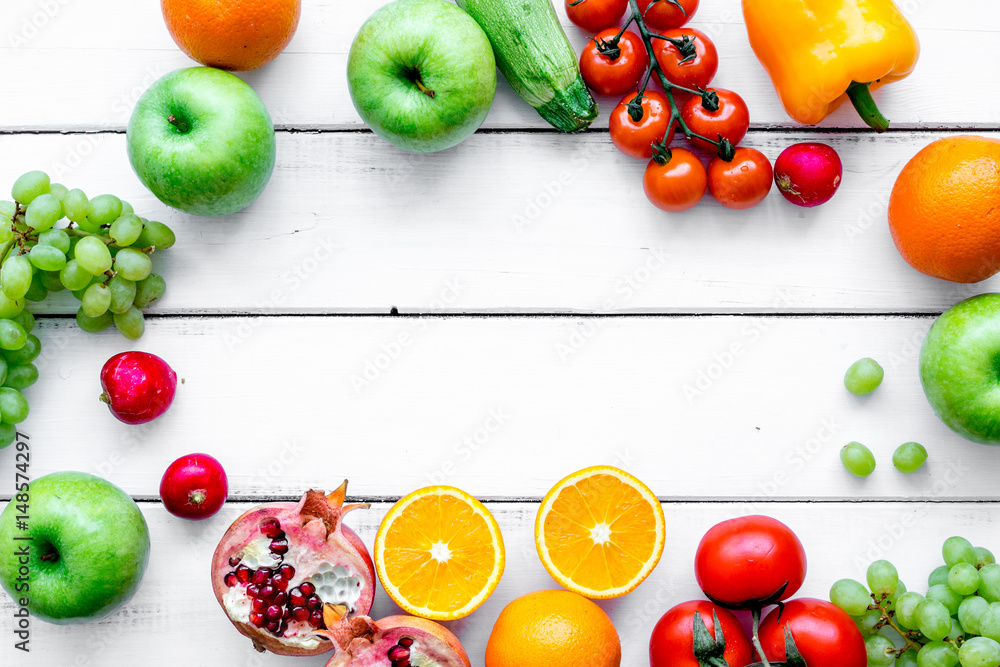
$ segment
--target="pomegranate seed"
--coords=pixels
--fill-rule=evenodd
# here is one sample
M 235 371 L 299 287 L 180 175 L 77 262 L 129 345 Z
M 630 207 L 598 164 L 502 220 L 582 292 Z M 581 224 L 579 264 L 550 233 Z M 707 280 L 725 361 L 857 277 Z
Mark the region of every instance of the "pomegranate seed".
M 291 615 L 293 620 L 302 622 L 307 620 L 310 616 L 309 610 L 304 607 L 297 607 L 291 610 Z
M 289 593 L 289 600 L 292 607 L 300 607 L 304 606 L 306 601 L 306 597 L 299 588 L 293 588 Z
M 252 584 L 247 587 L 246 591 L 249 598 L 255 598 L 259 596 L 259 586 Z
M 289 564 L 285 564 L 280 567 L 280 573 L 286 580 L 290 581 L 293 577 L 295 572 L 295 568 Z
M 264 622 L 264 618 L 263 614 L 255 612 L 251 612 L 249 618 L 251 624 L 258 628 L 262 626 Z
M 261 598 L 269 601 L 274 599 L 278 591 L 272 586 L 269 584 L 262 587 L 259 594 Z
M 287 589 L 289 581 L 282 575 L 279 573 L 273 576 L 270 581 L 271 585 L 279 590 L 284 591 Z
M 387 657 L 394 662 L 404 662 L 409 660 L 410 654 L 409 649 L 402 646 L 397 645 L 390 648 L 387 653 Z
M 312 583 L 307 581 L 302 583 L 299 587 L 302 593 L 307 597 L 312 596 L 315 592 L 315 587 Z
M 319 628 L 323 626 L 323 621 L 322 612 L 318 611 L 313 611 L 309 618 L 309 624 L 315 628 Z
M 280 606 L 284 606 L 287 601 L 288 597 L 286 593 L 282 591 L 278 591 L 273 599 L 274 604 L 276 604 Z
M 235 570 L 236 576 L 240 582 L 245 583 L 249 583 L 254 572 L 245 566 L 241 565 Z
M 226 574 L 224 580 L 226 587 L 232 587 L 238 584 L 238 580 L 237 575 L 233 572 Z
M 288 549 L 288 544 L 287 540 L 283 539 L 277 539 L 272 541 L 269 548 L 271 552 L 277 554 L 283 554 L 287 553 Z
M 410 637 L 403 637 L 398 640 L 398 645 L 403 647 L 408 648 L 414 643 L 414 639 Z
M 251 603 L 253 612 L 263 613 L 266 609 L 269 603 L 265 600 L 260 598 L 254 598 Z
M 282 619 L 286 621 L 290 618 L 292 614 L 292 610 L 288 607 L 284 607 L 282 615 Z
M 268 568 L 261 568 L 261 569 L 254 571 L 251 579 L 253 583 L 259 586 L 265 584 L 270 578 L 271 574 L 271 570 Z
M 275 620 L 267 623 L 267 630 L 273 633 L 277 634 L 279 630 L 280 626 L 280 621 Z
M 234 567 L 238 566 L 241 561 L 241 560 L 240 556 L 236 555 L 232 556 L 228 559 L 230 566 Z
M 322 602 L 318 596 L 313 595 L 307 599 L 306 603 L 307 607 L 311 610 L 318 610 L 322 606 Z
M 259 529 L 261 533 L 270 538 L 275 538 L 283 532 L 277 519 L 272 517 L 268 517 L 259 524 Z
M 282 612 L 282 608 L 277 605 L 273 604 L 266 608 L 265 614 L 268 619 L 272 620 L 276 619 L 280 619 Z
M 286 621 L 282 620 L 282 621 L 277 634 L 282 635 L 286 632 L 288 625 Z

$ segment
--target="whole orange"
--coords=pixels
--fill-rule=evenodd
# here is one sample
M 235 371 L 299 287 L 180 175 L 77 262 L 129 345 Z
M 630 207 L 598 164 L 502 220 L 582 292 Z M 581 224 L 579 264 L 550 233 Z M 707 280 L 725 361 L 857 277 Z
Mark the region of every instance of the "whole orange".
M 301 12 L 301 0 L 161 0 L 161 9 L 169 32 L 176 43 L 188 56 L 204 65 L 232 71 L 243 71 L 259 68 L 274 59 L 288 44 L 296 30 Z
M 910 265 L 925 274 L 954 282 L 971 283 L 983 280 L 1000 271 L 1000 141 L 968 134 L 936 140 L 917 153 L 905 166 L 896 181 L 890 199 L 888 215 L 891 234 L 899 252 Z
M 580 665 L 591 667 L 619 667 L 621 663 L 621 647 L 618 635 L 610 619 L 604 611 L 592 601 L 576 593 L 563 590 L 544 590 L 528 594 L 514 600 L 504 608 L 494 626 L 486 648 L 485 667 L 576 667 Z

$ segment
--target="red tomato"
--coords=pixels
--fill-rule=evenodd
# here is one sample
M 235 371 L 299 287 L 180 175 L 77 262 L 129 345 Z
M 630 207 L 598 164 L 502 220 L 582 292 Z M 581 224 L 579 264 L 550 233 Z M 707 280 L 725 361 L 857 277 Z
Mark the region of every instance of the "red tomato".
M 583 78 L 589 87 L 600 95 L 622 95 L 630 89 L 638 87 L 638 83 L 649 65 L 649 57 L 640 36 L 628 30 L 623 33 L 617 45 L 620 51 L 614 59 L 600 52 L 599 44 L 612 41 L 619 32 L 615 27 L 600 32 L 591 39 L 580 55 L 580 67 Z
M 710 161 L 707 170 L 709 192 L 715 199 L 728 208 L 739 209 L 747 209 L 757 205 L 768 195 L 773 182 L 773 172 L 771 164 L 766 156 L 755 149 L 744 147 L 737 147 L 732 161 L 726 162 L 717 156 Z
M 868 663 L 864 639 L 856 624 L 848 614 L 831 603 L 816 599 L 802 598 L 785 603 L 783 612 L 778 608 L 773 609 L 759 625 L 758 636 L 768 661 L 782 661 L 786 659 L 785 644 L 785 625 L 789 626 L 797 648 L 808 667 L 866 667 Z
M 669 123 L 671 116 L 671 108 L 665 95 L 659 92 L 646 89 L 641 102 L 643 114 L 641 119 L 637 121 L 633 120 L 629 112 L 628 105 L 637 96 L 635 92 L 626 95 L 611 113 L 609 120 L 609 129 L 612 142 L 623 154 L 640 159 L 648 159 L 652 157 L 651 143 L 658 142 L 666 136 L 666 145 L 673 139 L 674 127 Z
M 623 16 L 628 5 L 628 0 L 565 0 L 567 17 L 577 26 L 591 33 L 597 32 L 616 25 Z
M 735 146 L 745 137 L 750 121 L 747 105 L 737 93 L 723 89 L 710 90 L 718 97 L 718 107 L 714 112 L 705 107 L 701 97 L 691 96 L 681 110 L 681 117 L 692 132 L 716 140 L 720 135 L 728 140 Z M 691 143 L 700 148 L 715 152 L 716 146 L 697 138 L 688 138 Z
M 743 667 L 752 663 L 752 648 L 740 622 L 731 612 L 706 601 L 692 601 L 679 604 L 665 613 L 654 627 L 650 642 L 650 667 L 701 667 L 693 651 L 693 622 L 695 612 L 699 613 L 712 638 L 716 636 L 713 612 L 717 615 L 725 641 L 724 659 L 732 667 Z
M 656 58 L 668 80 L 677 85 L 692 89 L 699 88 L 707 88 L 718 68 L 718 54 L 714 43 L 701 31 L 691 28 L 664 30 L 663 35 L 683 43 L 682 50 L 669 41 L 654 39 L 653 44 L 656 51 Z M 693 58 L 683 63 L 679 62 L 688 56 L 689 52 L 694 54 Z
M 771 603 L 791 597 L 802 585 L 806 571 L 806 554 L 800 541 L 788 526 L 772 518 L 764 516 L 748 516 L 721 522 L 710 529 L 703 537 L 696 552 L 695 573 L 699 585 L 709 598 L 732 608 L 749 609 L 766 601 Z M 785 588 L 777 599 L 773 599 L 783 587 Z
M 638 0 L 638 6 L 645 22 L 650 28 L 657 32 L 681 27 L 691 19 L 699 7 L 699 0 L 658 0 L 650 7 L 652 0 Z
M 707 188 L 707 175 L 704 167 L 696 155 L 685 148 L 671 148 L 671 158 L 665 164 L 660 164 L 654 159 L 650 160 L 645 171 L 643 181 L 643 189 L 649 201 L 662 210 L 673 212 L 680 212 L 691 208 L 701 200 Z

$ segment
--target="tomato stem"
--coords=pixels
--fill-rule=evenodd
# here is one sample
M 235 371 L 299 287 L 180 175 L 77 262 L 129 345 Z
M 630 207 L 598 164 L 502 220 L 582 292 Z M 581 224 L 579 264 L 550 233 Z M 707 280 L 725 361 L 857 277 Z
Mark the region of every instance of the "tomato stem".
M 761 644 L 759 640 L 758 631 L 761 613 L 761 608 L 757 606 L 752 609 L 752 642 L 760 657 L 763 667 L 771 667 L 769 662 L 764 652 Z

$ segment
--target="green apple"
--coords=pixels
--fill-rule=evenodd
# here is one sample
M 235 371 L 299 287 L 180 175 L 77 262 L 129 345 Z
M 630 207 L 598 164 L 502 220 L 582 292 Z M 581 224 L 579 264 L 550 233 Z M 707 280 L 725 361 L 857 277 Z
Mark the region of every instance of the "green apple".
M 417 152 L 434 152 L 453 146 L 471 135 L 484 121 L 494 98 L 496 86 L 496 64 L 491 44 L 480 26 L 466 12 L 443 0 L 396 0 L 375 12 L 362 26 L 351 45 L 347 70 L 350 95 L 359 114 L 375 133 L 402 149 Z
M 275 165 L 276 143 L 272 121 L 265 106 L 252 88 L 235 75 L 211 67 L 192 67 L 171 72 L 153 83 L 137 102 L 127 127 L 127 150 L 132 167 L 144 185 L 165 204 L 189 213 L 206 216 L 227 215 L 243 209 L 256 199 L 266 186 Z
M 84 622 L 109 615 L 130 599 L 138 588 L 148 561 L 150 542 L 147 525 L 137 505 L 125 492 L 102 478 L 79 472 L 58 472 L 41 477 L 29 483 L 27 507 L 18 493 L 0 515 L 0 584 L 19 606 L 26 606 L 32 616 L 57 624 Z M 17 524 L 22 521 L 28 526 L 25 530 Z
M 954 431 L 972 441 L 988 444 L 1000 444 L 1000 294 L 990 293 L 964 300 L 946 311 L 935 321 L 922 345 L 919 364 L 921 380 L 926 397 L 939 418 Z

